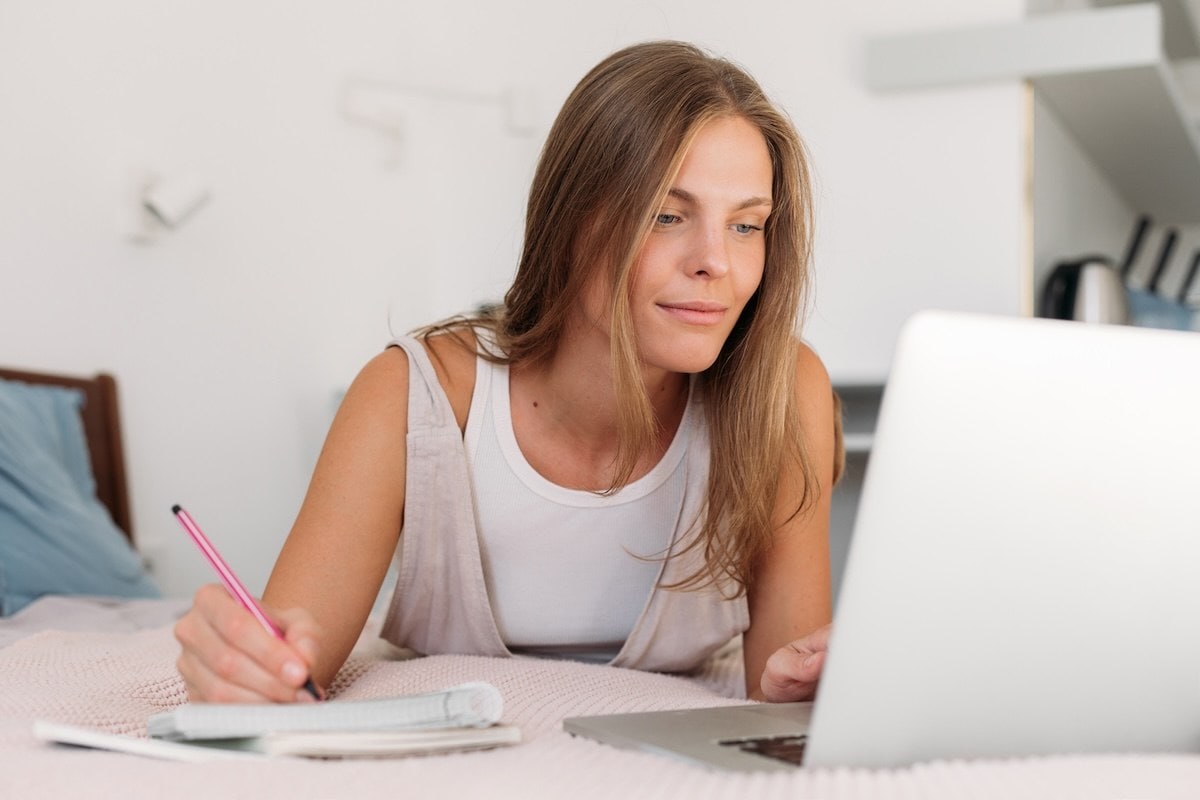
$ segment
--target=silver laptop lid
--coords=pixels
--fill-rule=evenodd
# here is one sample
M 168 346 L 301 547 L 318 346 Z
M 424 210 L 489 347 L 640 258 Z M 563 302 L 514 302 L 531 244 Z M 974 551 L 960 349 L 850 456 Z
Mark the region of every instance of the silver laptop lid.
M 1200 335 L 1066 322 L 922 311 L 902 332 L 882 407 L 843 582 L 831 648 L 815 710 L 805 765 L 897 765 L 937 758 L 1007 756 L 1063 752 L 1200 750 L 1200 502 Z

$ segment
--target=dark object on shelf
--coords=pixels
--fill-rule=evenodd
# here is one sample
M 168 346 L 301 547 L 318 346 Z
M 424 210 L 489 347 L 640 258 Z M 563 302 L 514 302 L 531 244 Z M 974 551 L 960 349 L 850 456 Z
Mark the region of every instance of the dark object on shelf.
M 1044 285 L 1038 316 L 1060 319 L 1070 319 L 1089 322 L 1124 324 L 1129 320 L 1128 298 L 1121 274 L 1108 260 L 1100 256 L 1090 256 L 1076 260 L 1058 263 Z
M 1059 263 L 1054 268 L 1044 284 L 1037 315 L 1044 317 L 1103 323 L 1125 324 L 1131 320 L 1130 299 L 1126 287 L 1152 221 L 1144 215 L 1137 220 L 1121 265 L 1117 266 L 1106 256 L 1090 255 Z M 1165 270 L 1176 241 L 1176 234 L 1172 231 L 1162 248 L 1152 284 L 1156 285 Z

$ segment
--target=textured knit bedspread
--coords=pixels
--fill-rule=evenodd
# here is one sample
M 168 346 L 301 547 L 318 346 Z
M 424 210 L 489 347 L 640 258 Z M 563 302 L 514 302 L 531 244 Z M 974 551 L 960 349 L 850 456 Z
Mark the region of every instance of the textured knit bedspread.
M 684 678 L 569 662 L 453 656 L 404 659 L 376 647 L 358 648 L 331 688 L 336 698 L 355 699 L 433 690 L 476 679 L 492 682 L 505 698 L 504 722 L 521 727 L 524 743 L 493 751 L 392 759 L 343 761 L 251 760 L 203 764 L 172 763 L 133 755 L 59 747 L 38 742 L 31 734 L 32 721 L 40 718 L 142 736 L 148 716 L 185 702 L 184 689 L 172 666 L 178 649 L 168 628 L 120 633 L 48 631 L 25 637 L 0 651 L 0 798 L 84 797 L 107 798 L 344 798 L 469 797 L 755 798 L 1200 798 L 1200 756 L 1094 756 L 984 762 L 936 762 L 899 770 L 802 770 L 767 773 L 721 773 L 659 756 L 619 750 L 568 735 L 560 729 L 564 716 L 732 704 L 740 676 L 735 652 L 717 661 L 701 675 Z

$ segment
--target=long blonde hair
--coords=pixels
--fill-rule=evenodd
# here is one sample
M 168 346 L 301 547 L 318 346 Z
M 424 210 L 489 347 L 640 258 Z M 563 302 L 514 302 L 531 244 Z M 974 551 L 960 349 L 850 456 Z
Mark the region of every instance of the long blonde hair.
M 501 353 L 488 356 L 506 363 L 543 363 L 551 357 L 586 285 L 603 269 L 611 287 L 611 334 L 613 374 L 619 400 L 619 446 L 612 492 L 627 483 L 638 460 L 657 439 L 659 425 L 641 381 L 629 296 L 634 264 L 690 143 L 703 125 L 720 117 L 742 117 L 760 129 L 766 141 L 773 167 L 772 210 L 765 227 L 766 258 L 761 284 L 739 319 L 714 364 L 699 376 L 712 445 L 706 513 L 692 546 L 703 547 L 705 567 L 673 587 L 694 588 L 714 582 L 739 594 L 746 590 L 756 564 L 771 544 L 779 479 L 785 460 L 794 459 L 802 466 L 802 492 L 794 500 L 795 514 L 812 504 L 816 489 L 794 398 L 797 341 L 794 332 L 806 290 L 811 247 L 812 204 L 805 150 L 789 119 L 772 105 L 758 84 L 741 68 L 687 43 L 664 41 L 632 45 L 605 58 L 580 81 L 564 104 L 545 142 L 530 190 L 523 247 L 516 276 L 502 307 L 491 313 L 453 320 L 422 330 L 425 335 L 469 324 L 492 328 Z

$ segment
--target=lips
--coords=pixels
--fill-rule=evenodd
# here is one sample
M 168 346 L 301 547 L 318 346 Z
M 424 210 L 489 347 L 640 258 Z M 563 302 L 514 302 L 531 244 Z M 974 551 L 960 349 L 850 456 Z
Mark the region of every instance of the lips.
M 720 323 L 728 310 L 728 306 L 717 302 L 708 301 L 659 302 L 658 307 L 678 321 L 694 325 L 714 325 Z

